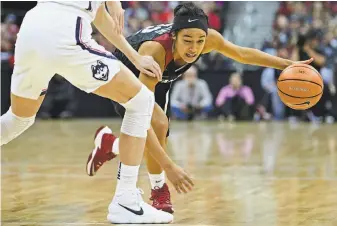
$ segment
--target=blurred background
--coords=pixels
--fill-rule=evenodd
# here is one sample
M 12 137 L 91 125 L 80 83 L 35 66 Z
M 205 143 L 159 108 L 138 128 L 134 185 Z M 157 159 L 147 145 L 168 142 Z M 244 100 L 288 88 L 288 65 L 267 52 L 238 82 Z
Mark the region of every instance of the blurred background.
M 337 118 L 337 97 L 336 93 L 337 69 L 337 2 L 216 2 L 197 2 L 208 15 L 210 27 L 219 31 L 228 40 L 238 45 L 260 49 L 270 54 L 295 60 L 304 60 L 308 58 L 308 51 L 314 51 L 317 60 L 313 66 L 322 74 L 325 84 L 323 97 L 315 107 L 306 111 L 294 111 L 283 105 L 277 94 L 276 81 L 280 73 L 278 70 L 244 65 L 233 61 L 215 52 L 203 56 L 194 67 L 175 83 L 171 92 L 171 107 L 174 120 L 201 120 L 210 119 L 234 121 L 238 120 L 253 121 L 287 120 L 292 121 L 309 121 L 317 123 L 334 123 Z M 60 76 L 56 75 L 50 83 L 47 95 L 38 115 L 40 119 L 60 118 L 65 119 L 86 117 L 90 118 L 117 117 L 113 106 L 109 100 L 90 94 L 85 93 L 75 88 Z M 37 2 L 1 2 L 1 115 L 8 110 L 10 103 L 10 83 L 14 60 L 13 53 L 17 34 L 24 16 L 27 11 L 35 6 Z M 173 19 L 173 10 L 179 3 L 178 1 L 162 2 L 142 2 L 131 1 L 123 3 L 126 24 L 124 32 L 126 37 L 140 29 L 154 24 L 171 23 Z M 114 47 L 98 32 L 94 30 L 94 38 L 109 51 Z M 199 92 L 188 92 L 196 86 Z

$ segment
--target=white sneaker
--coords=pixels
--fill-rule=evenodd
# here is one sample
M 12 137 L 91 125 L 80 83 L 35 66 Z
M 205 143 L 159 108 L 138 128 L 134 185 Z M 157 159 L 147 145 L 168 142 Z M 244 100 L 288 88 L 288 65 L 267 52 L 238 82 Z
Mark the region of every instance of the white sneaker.
M 119 194 L 116 194 L 109 206 L 108 211 L 107 220 L 112 223 L 123 224 L 156 224 L 169 223 L 173 222 L 173 215 L 156 209 L 143 201 L 142 196 L 143 192 L 139 189 L 129 191 L 125 191 Z

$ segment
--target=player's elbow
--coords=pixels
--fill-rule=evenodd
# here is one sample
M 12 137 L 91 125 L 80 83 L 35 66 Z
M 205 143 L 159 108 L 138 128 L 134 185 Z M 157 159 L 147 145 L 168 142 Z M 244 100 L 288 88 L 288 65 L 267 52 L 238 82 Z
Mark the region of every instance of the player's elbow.
M 253 54 L 252 55 L 252 50 L 255 50 L 253 49 L 244 47 L 240 47 L 237 52 L 236 55 L 237 55 L 236 59 L 239 63 L 246 64 L 252 60 L 250 59 Z

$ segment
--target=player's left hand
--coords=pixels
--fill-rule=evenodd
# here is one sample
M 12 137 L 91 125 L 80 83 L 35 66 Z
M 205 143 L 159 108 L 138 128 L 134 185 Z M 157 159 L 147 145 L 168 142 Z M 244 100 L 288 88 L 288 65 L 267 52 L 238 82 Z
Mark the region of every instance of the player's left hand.
M 310 59 L 303 61 L 293 61 L 292 65 L 293 64 L 308 64 L 308 65 L 313 62 L 314 58 L 310 58 Z
M 177 165 L 173 164 L 173 165 L 166 169 L 165 168 L 165 172 L 167 176 L 170 181 L 174 186 L 178 193 L 182 193 L 182 192 L 186 193 L 189 191 L 191 191 L 194 184 L 191 178 L 182 168 Z

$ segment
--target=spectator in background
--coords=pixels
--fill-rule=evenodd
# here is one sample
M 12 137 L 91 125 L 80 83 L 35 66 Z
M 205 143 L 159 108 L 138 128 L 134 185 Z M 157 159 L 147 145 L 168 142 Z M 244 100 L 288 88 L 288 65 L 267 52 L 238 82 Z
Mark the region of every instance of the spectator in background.
M 324 84 L 325 84 L 327 93 L 324 94 L 325 107 L 327 110 L 325 117 L 325 122 L 330 123 L 334 122 L 337 115 L 333 108 L 336 107 L 337 102 L 333 100 L 335 95 L 336 95 L 335 76 L 336 73 L 335 62 L 337 62 L 337 38 L 333 37 L 333 33 L 328 31 L 325 35 L 323 43 L 324 47 L 324 53 L 326 57 L 326 62 L 325 66 L 321 69 L 321 74 L 323 78 Z
M 206 118 L 208 113 L 212 110 L 212 96 L 209 89 L 208 84 L 203 80 L 198 78 L 197 71 L 196 67 L 192 66 L 190 69 L 185 72 L 183 76 L 183 80 L 176 82 L 173 88 L 171 99 L 171 106 L 172 114 L 175 118 L 183 120 L 191 120 L 198 116 L 201 118 Z
M 293 60 L 296 60 L 305 59 L 306 57 L 315 59 L 312 65 L 317 71 L 320 71 L 321 69 L 325 64 L 326 60 L 323 49 L 321 48 L 320 43 L 321 43 L 323 34 L 321 30 L 310 30 L 307 34 L 301 35 L 300 35 L 298 40 L 297 45 L 294 49 L 292 55 Z
M 206 14 L 207 14 L 209 23 L 209 27 L 218 31 L 220 31 L 222 26 L 221 19 L 218 12 L 218 7 L 216 3 L 217 2 L 203 2 L 202 7 L 202 8 Z
M 298 40 L 297 47 L 293 51 L 292 60 L 298 60 L 310 58 L 314 58 L 316 60 L 311 64 L 319 73 L 326 64 L 327 60 L 324 50 L 321 44 L 323 40 L 323 34 L 321 30 L 314 29 L 307 32 L 309 34 L 301 35 Z M 331 116 L 329 110 L 332 107 L 326 106 L 327 102 L 331 102 L 332 97 L 329 88 L 332 81 L 330 80 L 323 79 L 325 84 L 322 97 L 320 101 L 311 109 L 307 112 L 307 116 L 310 121 L 320 121 L 324 117 L 329 117 L 328 121 L 331 121 Z
M 160 24 L 171 23 L 173 20 L 174 15 L 173 14 L 173 8 L 170 7 L 173 5 L 168 2 L 160 1 L 151 1 L 150 3 L 149 1 L 149 6 L 151 13 L 151 18 L 155 25 L 156 24 Z
M 136 18 L 141 21 L 146 20 L 149 18 L 149 14 L 148 10 L 144 7 L 142 6 L 142 2 L 136 1 L 130 1 L 129 4 L 129 8 L 126 8 L 125 13 L 125 21 L 127 22 L 130 16 L 131 17 Z
M 16 23 L 17 17 L 13 14 L 8 14 L 5 19 L 3 23 L 1 23 L 1 58 L 2 62 L 4 60 L 9 61 L 11 66 L 13 66 L 14 62 L 13 51 L 14 51 L 14 47 L 16 40 L 17 34 L 19 30 L 19 28 L 17 24 Z
M 289 28 L 289 21 L 287 17 L 283 15 L 279 15 L 277 18 L 276 23 L 276 27 L 278 39 L 280 43 L 284 45 L 288 43 L 289 41 L 289 35 L 290 37 L 288 26 Z
M 276 84 L 277 80 L 280 75 L 281 71 L 271 68 L 266 68 L 262 71 L 261 80 L 261 85 L 262 87 L 266 93 L 261 104 L 266 108 L 264 109 L 269 109 L 269 103 L 271 103 L 271 106 L 272 114 L 276 120 L 282 120 L 284 117 L 285 110 L 285 106 L 281 100 L 277 92 L 277 88 Z M 277 49 L 277 56 L 280 57 L 285 58 L 289 58 L 289 55 L 287 49 L 283 46 L 279 46 Z
M 292 56 L 293 60 L 298 59 L 302 59 L 306 57 L 314 57 L 315 60 L 312 65 L 321 73 L 325 84 L 322 98 L 317 105 L 308 111 L 295 111 L 286 107 L 286 110 L 290 112 L 290 120 L 300 117 L 307 118 L 312 121 L 320 121 L 324 116 L 326 122 L 333 122 L 337 115 L 337 103 L 334 96 L 336 92 L 335 82 L 337 57 L 336 46 L 337 48 L 337 3 L 329 1 L 324 2 L 281 2 L 280 6 L 275 18 L 274 27 L 274 37 L 278 45 L 285 45 Z M 271 51 L 271 48 L 265 50 Z
M 255 98 L 251 88 L 247 86 L 242 85 L 241 75 L 238 72 L 231 74 L 230 79 L 230 84 L 229 84 L 221 89 L 216 99 L 216 106 L 221 110 L 222 116 L 227 117 L 228 121 L 232 121 L 236 119 L 241 120 L 247 120 L 252 118 L 252 107 L 254 103 Z

